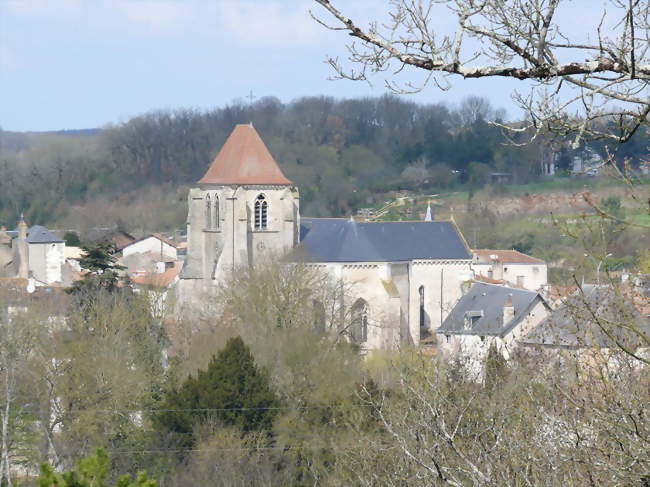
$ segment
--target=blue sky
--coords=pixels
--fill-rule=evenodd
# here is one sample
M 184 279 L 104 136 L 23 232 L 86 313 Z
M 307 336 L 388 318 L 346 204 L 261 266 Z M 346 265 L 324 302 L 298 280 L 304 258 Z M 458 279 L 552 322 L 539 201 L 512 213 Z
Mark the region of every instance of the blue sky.
M 328 95 L 342 98 L 386 93 L 382 78 L 375 78 L 371 87 L 367 83 L 327 80 L 333 73 L 324 61 L 327 55 L 344 57 L 348 35 L 328 31 L 309 18 L 309 9 L 320 13 L 320 7 L 310 0 L 0 0 L 0 127 L 6 130 L 47 130 L 88 128 L 126 121 L 130 117 L 150 110 L 183 107 L 206 109 L 224 105 L 245 97 L 251 89 L 256 96 L 275 96 L 285 101 L 308 95 Z M 423 93 L 407 97 L 419 102 L 441 102 L 456 103 L 469 94 L 488 96 L 496 107 L 505 107 L 511 116 L 517 113 L 509 95 L 518 82 L 499 80 L 457 81 L 451 91 L 443 92 L 430 85 Z M 383 14 L 380 0 L 339 0 L 337 4 L 354 18 L 363 20 Z

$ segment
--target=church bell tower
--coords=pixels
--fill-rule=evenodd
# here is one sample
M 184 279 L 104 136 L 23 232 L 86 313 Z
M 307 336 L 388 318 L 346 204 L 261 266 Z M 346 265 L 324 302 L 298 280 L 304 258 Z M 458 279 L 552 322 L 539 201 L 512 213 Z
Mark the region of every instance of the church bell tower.
M 205 174 L 189 192 L 187 230 L 188 245 L 187 256 L 181 279 L 200 281 L 205 285 L 221 283 L 233 271 L 244 266 L 250 266 L 271 255 L 278 256 L 287 252 L 299 242 L 299 194 L 293 182 L 286 178 L 252 124 L 243 124 L 236 126 Z

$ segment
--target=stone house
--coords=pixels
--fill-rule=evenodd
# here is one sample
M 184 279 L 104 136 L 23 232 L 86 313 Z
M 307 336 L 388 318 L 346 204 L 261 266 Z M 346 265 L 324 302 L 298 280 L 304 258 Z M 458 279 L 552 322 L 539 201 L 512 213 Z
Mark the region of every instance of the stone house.
M 43 226 L 35 225 L 29 228 L 22 218 L 15 231 L 8 231 L 3 227 L 0 231 L 0 276 L 10 277 L 31 278 L 36 286 L 46 286 L 56 283 L 62 283 L 65 279 L 65 242 Z
M 523 337 L 539 324 L 550 313 L 550 307 L 538 292 L 481 282 L 476 282 L 458 301 L 437 331 L 438 348 L 442 353 L 463 354 L 480 365 L 483 361 L 493 343 L 505 358 L 509 357 L 517 345 L 517 340 Z
M 546 262 L 518 251 L 513 250 L 478 249 L 473 251 L 472 268 L 477 277 L 482 277 L 513 286 L 536 291 L 542 290 L 547 284 L 547 276 L 548 272 Z

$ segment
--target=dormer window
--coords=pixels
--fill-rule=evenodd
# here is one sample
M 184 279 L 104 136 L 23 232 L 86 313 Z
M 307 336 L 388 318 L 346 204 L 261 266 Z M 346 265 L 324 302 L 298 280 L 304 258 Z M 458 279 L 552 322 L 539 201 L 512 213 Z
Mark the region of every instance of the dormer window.
M 467 311 L 465 314 L 465 330 L 472 330 L 474 327 L 483 316 L 483 310 L 477 311 Z
M 256 198 L 254 206 L 254 226 L 255 230 L 266 230 L 268 226 L 268 204 L 264 195 L 260 194 Z

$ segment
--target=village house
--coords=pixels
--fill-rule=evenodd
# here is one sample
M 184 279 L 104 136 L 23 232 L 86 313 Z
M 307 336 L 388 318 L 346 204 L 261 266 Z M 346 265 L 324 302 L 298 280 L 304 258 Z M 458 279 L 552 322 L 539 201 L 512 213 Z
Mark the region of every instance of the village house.
M 518 339 L 519 343 L 526 347 L 544 350 L 574 350 L 577 356 L 588 350 L 626 349 L 633 352 L 640 348 L 650 348 L 650 320 L 635 303 L 633 299 L 618 293 L 611 284 L 585 284 L 560 301 L 560 304 L 531 331 Z
M 177 243 L 157 233 L 154 233 L 140 239 L 132 241 L 118 248 L 121 253 L 123 258 L 129 257 L 130 255 L 139 254 L 150 253 L 159 255 L 162 262 L 165 258 L 173 260 L 177 260 Z
M 65 242 L 43 226 L 37 225 L 29 227 L 22 218 L 15 231 L 9 231 L 4 227 L 0 228 L 0 277 L 17 277 L 25 279 L 31 279 L 34 286 L 48 286 L 56 283 L 64 285 L 70 282 L 71 270 L 66 267 Z
M 480 363 L 484 360 L 490 347 L 494 345 L 499 352 L 506 358 L 510 356 L 517 345 L 517 341 L 538 325 L 550 313 L 550 307 L 538 292 L 477 281 L 458 301 L 437 331 L 438 348 L 441 353 L 462 354 Z
M 547 285 L 547 265 L 544 261 L 515 250 L 477 249 L 473 251 L 472 268 L 477 279 L 485 278 L 486 282 L 500 283 L 529 290 L 540 291 Z

